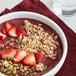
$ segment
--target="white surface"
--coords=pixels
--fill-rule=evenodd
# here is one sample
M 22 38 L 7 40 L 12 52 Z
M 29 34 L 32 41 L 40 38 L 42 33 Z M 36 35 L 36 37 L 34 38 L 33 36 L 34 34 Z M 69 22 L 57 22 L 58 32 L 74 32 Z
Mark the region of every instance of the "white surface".
M 56 15 L 62 19 L 76 34 L 76 15 L 75 15 L 71 17 L 66 17 L 60 16 L 60 15 L 56 13 Z M 0 0 L 0 12 L 4 10 L 4 8 L 7 8 L 12 9 L 10 8 L 17 4 L 21 1 L 23 0 Z M 55 13 L 55 11 L 56 10 L 52 9 L 52 1 L 54 0 L 40 0 L 45 3 L 47 7 L 53 10 L 54 10 Z
M 55 12 L 54 8 L 53 10 L 52 7 L 52 1 L 54 0 L 41 0 L 42 2 L 46 4 L 47 7 L 53 11 L 54 11 L 54 12 L 61 20 L 65 22 L 65 25 L 66 23 L 68 27 L 70 27 L 76 34 L 76 13 L 74 16 L 68 17 L 64 17 Z
M 55 0 L 55 1 L 64 6 L 70 6 L 68 7 L 73 6 L 75 5 L 76 7 L 76 0 L 69 0 L 71 1 L 67 0 Z
M 61 9 L 59 10 L 71 11 L 76 9 L 76 0 L 69 0 L 71 1 L 67 0 L 53 0 L 54 6 L 57 6 L 55 7 Z
M 9 8 L 10 9 L 16 5 L 23 0 L 0 0 L 0 12 L 4 10 L 5 8 Z
M 52 76 L 56 74 L 60 69 L 62 66 L 65 60 L 67 53 L 67 41 L 65 36 L 63 32 L 59 26 L 54 22 L 50 19 L 42 15 L 36 13 L 28 12 L 14 12 L 16 13 L 11 13 L 3 16 L 1 17 L 0 18 L 0 23 L 2 23 L 11 19 L 20 18 L 30 18 L 43 22 L 49 26 L 56 31 L 60 38 L 62 42 L 63 46 L 63 53 L 62 57 L 58 63 L 52 70 L 47 73 L 41 76 Z

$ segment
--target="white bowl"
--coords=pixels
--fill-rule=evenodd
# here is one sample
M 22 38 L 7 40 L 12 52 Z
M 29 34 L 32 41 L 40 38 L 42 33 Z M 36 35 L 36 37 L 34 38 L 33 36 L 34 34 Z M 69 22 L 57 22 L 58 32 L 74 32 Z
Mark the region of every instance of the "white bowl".
M 63 48 L 63 53 L 62 57 L 58 63 L 52 70 L 47 73 L 41 76 L 53 76 L 59 71 L 63 64 L 65 60 L 67 53 L 67 47 L 68 49 L 67 45 L 67 41 L 65 36 L 63 32 L 59 26 L 54 22 L 50 19 L 42 15 L 36 13 L 30 12 L 26 12 L 22 11 L 24 12 L 19 11 L 21 12 L 16 12 L 7 14 L 0 17 L 0 24 L 4 22 L 12 19 L 21 18 L 29 18 L 37 20 L 42 22 L 48 25 L 54 30 L 57 32 L 62 42 Z

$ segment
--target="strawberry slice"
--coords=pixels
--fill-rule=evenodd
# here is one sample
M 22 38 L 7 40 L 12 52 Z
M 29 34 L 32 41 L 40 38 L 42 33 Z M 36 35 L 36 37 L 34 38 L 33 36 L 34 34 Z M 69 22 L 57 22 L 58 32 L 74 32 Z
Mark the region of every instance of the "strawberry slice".
M 23 62 L 24 64 L 32 66 L 36 64 L 36 60 L 34 54 L 35 53 L 31 53 L 27 54 L 23 60 Z
M 3 33 L 6 34 L 6 33 L 12 26 L 8 21 L 7 23 L 6 21 L 5 26 L 3 29 Z
M 6 32 L 13 26 L 8 22 L 6 22 L 5 25 Z
M 6 34 L 6 31 L 5 26 L 2 31 L 3 34 Z
M 2 58 L 13 57 L 14 57 L 17 51 L 16 49 L 11 49 L 13 50 L 9 50 L 9 51 L 2 54 L 1 55 Z
M 3 43 L 2 39 L 1 41 L 0 39 L 0 44 Z
M 13 63 L 18 63 L 26 56 L 26 52 L 22 49 L 21 49 L 19 50 L 18 50 L 14 58 L 15 58 L 15 62 L 14 60 Z
M 26 33 L 24 29 L 19 27 L 17 27 L 17 32 L 16 30 L 17 34 L 21 34 L 26 36 Z
M 43 54 L 36 52 L 38 53 L 34 53 L 37 63 L 43 63 L 46 59 L 46 58 Z
M 6 35 L 1 32 L 0 33 L 0 39 L 5 39 L 6 37 Z
M 2 50 L 4 51 L 0 51 L 0 56 L 5 53 L 9 52 L 11 50 Z
M 14 37 L 18 37 L 18 34 L 16 32 L 17 27 L 13 26 L 15 27 L 10 28 L 8 31 L 8 35 Z

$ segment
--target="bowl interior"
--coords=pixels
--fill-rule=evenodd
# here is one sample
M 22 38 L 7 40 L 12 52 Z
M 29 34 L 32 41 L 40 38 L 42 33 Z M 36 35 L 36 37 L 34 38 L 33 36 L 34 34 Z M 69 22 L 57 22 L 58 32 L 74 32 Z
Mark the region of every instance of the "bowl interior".
M 30 12 L 15 12 L 13 13 L 7 14 L 3 16 L 0 17 L 0 24 L 4 22 L 12 19 L 21 18 L 29 18 L 37 20 L 42 22 L 46 24 L 52 28 L 52 29 L 56 31 L 60 38 L 62 42 L 63 46 L 63 54 L 61 60 L 59 62 L 52 70 L 42 76 L 52 76 L 56 74 L 60 69 L 63 64 L 67 54 L 67 41 L 65 36 L 63 32 L 59 26 L 54 22 L 50 19 L 42 15 L 36 13 Z

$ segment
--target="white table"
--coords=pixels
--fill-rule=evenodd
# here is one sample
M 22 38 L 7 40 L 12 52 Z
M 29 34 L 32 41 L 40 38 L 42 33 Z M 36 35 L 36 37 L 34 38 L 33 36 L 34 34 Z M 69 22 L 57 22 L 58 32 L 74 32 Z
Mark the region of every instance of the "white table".
M 76 34 L 76 15 L 75 15 L 71 17 L 65 17 L 58 15 L 60 14 L 55 13 L 58 17 L 62 19 Z M 4 10 L 5 8 L 9 8 L 10 9 L 22 1 L 23 0 L 0 0 L 0 12 Z M 54 0 L 41 0 L 48 8 L 54 11 L 56 11 L 52 9 L 52 1 Z

